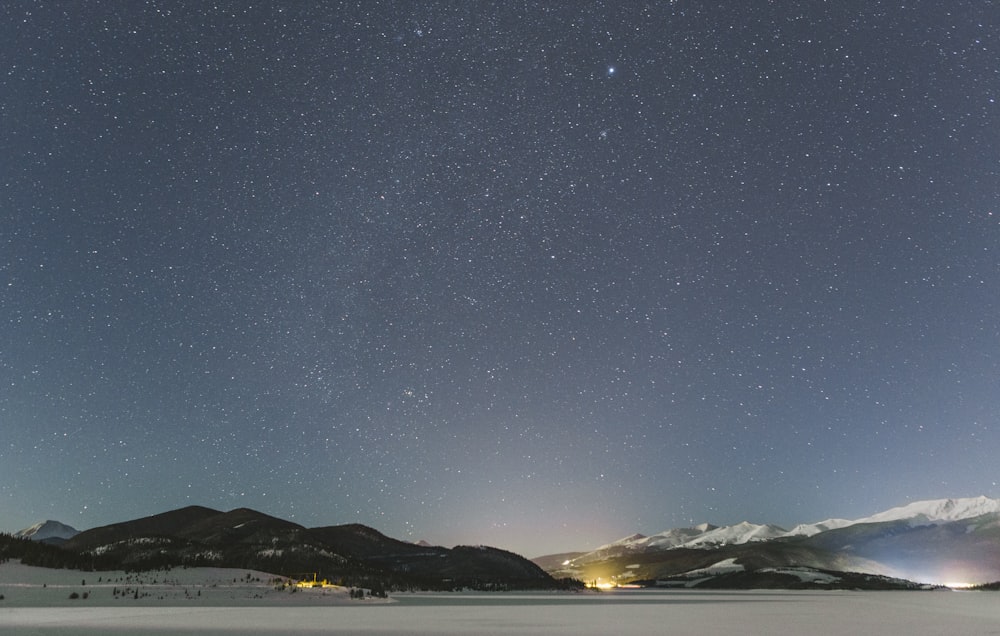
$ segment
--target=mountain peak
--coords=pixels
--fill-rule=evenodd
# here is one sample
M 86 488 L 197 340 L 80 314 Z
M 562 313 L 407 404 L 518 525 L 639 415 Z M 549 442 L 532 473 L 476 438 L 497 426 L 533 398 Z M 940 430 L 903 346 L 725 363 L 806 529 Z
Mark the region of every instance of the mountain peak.
M 744 521 L 733 525 L 714 528 L 706 531 L 684 543 L 681 547 L 705 547 L 723 545 L 737 545 L 746 543 L 770 540 L 788 532 L 781 527 L 771 524 L 756 524 Z
M 648 537 L 640 533 L 636 533 L 617 540 L 599 547 L 595 550 L 609 550 L 617 547 L 630 546 Z
M 984 496 L 977 497 L 941 499 L 917 501 L 881 512 L 866 518 L 852 520 L 833 518 L 810 524 L 799 524 L 790 531 L 773 524 L 760 524 L 744 521 L 732 525 L 719 527 L 706 523 L 687 528 L 675 528 L 649 536 L 634 534 L 602 546 L 576 558 L 581 561 L 591 560 L 596 557 L 607 558 L 609 552 L 620 553 L 647 550 L 667 550 L 677 548 L 709 548 L 765 541 L 781 537 L 811 537 L 817 534 L 858 524 L 908 520 L 913 525 L 934 525 L 991 514 L 1000 514 L 1000 500 Z
M 45 520 L 27 528 L 15 532 L 13 536 L 20 538 L 26 538 L 35 541 L 60 541 L 67 540 L 80 533 L 79 531 L 70 526 L 54 520 Z
M 916 521 L 939 522 L 955 521 L 1000 512 L 1000 499 L 994 499 L 984 496 L 966 498 L 954 498 L 918 501 L 881 512 L 869 517 L 857 521 L 854 523 L 868 523 L 911 519 Z

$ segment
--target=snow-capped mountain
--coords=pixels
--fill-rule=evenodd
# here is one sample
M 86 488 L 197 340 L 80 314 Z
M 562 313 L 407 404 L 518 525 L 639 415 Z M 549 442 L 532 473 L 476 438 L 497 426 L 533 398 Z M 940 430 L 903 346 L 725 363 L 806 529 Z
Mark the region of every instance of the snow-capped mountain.
M 812 536 L 819 533 L 860 524 L 889 522 L 894 521 L 908 521 L 911 526 L 932 525 L 979 517 L 983 515 L 1000 513 L 1000 500 L 983 496 L 968 498 L 954 498 L 918 501 L 877 513 L 868 517 L 852 520 L 834 518 L 811 524 L 799 524 L 782 536 Z
M 704 523 L 690 528 L 682 528 L 670 530 L 653 535 L 647 538 L 645 544 L 646 547 L 657 549 L 666 549 L 683 546 L 692 541 L 721 529 L 708 523 Z
M 894 521 L 909 521 L 912 526 L 943 523 L 982 516 L 1000 512 L 1000 499 L 993 499 L 983 496 L 971 498 L 943 499 L 919 501 L 884 511 L 868 517 L 853 520 L 839 519 L 832 519 L 810 524 L 799 524 L 784 535 L 789 537 L 800 536 L 809 537 L 825 531 L 848 527 L 856 524 L 875 523 Z
M 981 497 L 919 501 L 854 520 L 834 519 L 798 525 L 789 531 L 775 525 L 744 522 L 730 526 L 717 527 L 705 524 L 691 528 L 672 529 L 650 536 L 632 535 L 585 553 L 568 554 L 560 562 L 542 556 L 535 562 L 546 563 L 546 570 L 557 576 L 593 578 L 618 568 L 617 580 L 666 576 L 704 565 L 703 561 L 725 557 L 738 559 L 740 564 L 753 564 L 757 567 L 782 567 L 789 564 L 808 565 L 816 568 L 896 576 L 906 576 L 925 581 L 990 581 L 1000 579 L 1000 499 Z
M 787 531 L 781 527 L 771 524 L 758 525 L 744 521 L 736 525 L 719 527 L 706 523 L 689 528 L 677 528 L 648 536 L 636 534 L 618 540 L 600 547 L 590 553 L 605 557 L 609 554 L 618 554 L 651 550 L 666 550 L 678 548 L 702 548 L 741 544 L 756 541 L 764 541 L 786 535 Z
M 757 541 L 765 541 L 782 537 L 810 537 L 820 533 L 859 524 L 906 520 L 913 526 L 936 524 L 977 517 L 987 514 L 1000 513 L 1000 499 L 979 496 L 972 498 L 942 499 L 915 502 L 878 513 L 868 517 L 852 520 L 835 518 L 809 524 L 799 524 L 789 531 L 773 524 L 756 524 L 745 521 L 736 525 L 717 527 L 706 523 L 690 528 L 677 528 L 648 536 L 636 534 L 602 546 L 593 551 L 615 551 L 624 548 L 631 550 L 716 547 L 724 545 L 737 545 Z
M 943 499 L 923 501 L 919 501 L 878 513 L 867 518 L 855 520 L 852 524 L 906 520 L 911 521 L 911 525 L 919 525 L 929 523 L 933 524 L 967 519 L 1000 512 L 1000 500 L 981 496 L 973 498 Z
M 20 538 L 25 538 L 36 541 L 55 542 L 59 542 L 67 540 L 79 534 L 79 531 L 67 525 L 57 521 L 49 520 L 38 523 L 30 527 L 15 532 L 13 536 Z
M 620 548 L 630 548 L 645 544 L 645 541 L 649 539 L 647 536 L 637 533 L 601 546 L 595 549 L 595 551 L 605 551 L 614 550 Z
M 857 523 L 856 521 L 841 519 L 829 519 L 827 520 L 810 524 L 799 524 L 787 532 L 785 536 L 812 536 L 821 532 L 844 527 Z
M 681 545 L 680 547 L 692 548 L 711 547 L 726 545 L 739 545 L 751 542 L 767 541 L 784 535 L 788 532 L 783 528 L 773 524 L 755 524 L 745 521 L 738 524 L 716 528 L 708 531 Z

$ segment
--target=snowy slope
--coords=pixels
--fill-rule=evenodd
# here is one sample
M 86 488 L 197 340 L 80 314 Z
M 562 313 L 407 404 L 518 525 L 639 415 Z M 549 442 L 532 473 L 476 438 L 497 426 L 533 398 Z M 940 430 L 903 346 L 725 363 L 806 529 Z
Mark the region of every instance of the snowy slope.
M 707 533 L 720 529 L 708 523 L 704 523 L 690 528 L 685 528 L 673 529 L 650 536 L 646 542 L 646 546 L 652 549 L 666 549 L 683 546 L 696 539 L 703 536 Z
M 663 550 L 687 546 L 691 541 L 696 541 L 708 533 L 719 530 L 719 528 L 707 523 L 688 528 L 674 528 L 654 535 L 646 536 L 638 533 L 601 546 L 593 550 L 590 554 L 600 553 L 604 555 L 613 554 L 621 554 L 626 552 L 652 550 Z
M 773 524 L 755 524 L 744 521 L 738 524 L 716 528 L 708 531 L 684 543 L 679 547 L 694 548 L 699 548 L 729 545 L 736 545 L 759 541 L 766 541 L 788 534 L 785 529 Z
M 808 537 L 829 530 L 845 527 L 857 523 L 857 521 L 842 519 L 828 519 L 820 522 L 809 524 L 798 524 L 784 535 L 789 537 L 798 536 L 804 536 Z
M 940 523 L 961 520 L 1000 512 L 1000 499 L 993 499 L 983 496 L 972 498 L 944 499 L 919 501 L 878 513 L 873 516 L 853 521 L 856 523 L 872 523 L 889 521 L 910 520 L 916 524 L 925 523 Z
M 67 540 L 80 533 L 75 529 L 58 521 L 48 520 L 38 523 L 28 528 L 15 532 L 13 536 L 20 538 L 27 538 L 36 541 L 41 541 L 55 539 Z
M 707 523 L 688 528 L 676 528 L 649 536 L 635 534 L 604 545 L 592 551 L 569 560 L 575 567 L 590 562 L 622 556 L 626 554 L 659 551 L 680 548 L 710 548 L 768 540 L 786 535 L 788 531 L 778 526 L 769 524 L 761 525 L 744 522 L 731 526 L 717 527 Z
M 811 537 L 820 533 L 860 524 L 890 521 L 909 520 L 913 526 L 939 524 L 991 514 L 1000 514 L 1000 500 L 982 496 L 971 498 L 943 499 L 915 502 L 878 513 L 869 517 L 853 520 L 834 518 L 814 523 L 797 525 L 791 530 L 786 530 L 776 525 L 744 522 L 730 526 L 717 527 L 706 523 L 690 528 L 676 528 L 648 536 L 635 534 L 605 545 L 574 560 L 581 563 L 623 554 L 629 552 L 668 550 L 676 548 L 711 548 L 762 541 L 785 537 Z
M 628 549 L 641 544 L 642 541 L 648 538 L 644 535 L 637 533 L 598 547 L 593 551 L 603 551 L 614 550 L 620 548 L 624 548 Z
M 839 519 L 831 519 L 811 524 L 799 524 L 784 536 L 801 536 L 810 537 L 825 531 L 842 528 L 858 524 L 875 523 L 907 520 L 913 525 L 938 524 L 977 517 L 987 514 L 1000 513 L 1000 499 L 993 499 L 983 496 L 971 498 L 943 499 L 919 501 L 884 511 L 868 517 L 853 520 Z

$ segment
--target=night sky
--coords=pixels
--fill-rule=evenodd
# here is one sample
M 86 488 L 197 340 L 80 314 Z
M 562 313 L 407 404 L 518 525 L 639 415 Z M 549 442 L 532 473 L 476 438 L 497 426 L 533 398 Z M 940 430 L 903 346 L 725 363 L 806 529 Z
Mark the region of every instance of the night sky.
M 866 515 L 917 499 L 1000 493 L 1000 6 L 991 1 L 588 2 L 40 2 L 9 0 L 0 7 L 0 530 L 12 531 L 50 517 L 83 529 L 197 504 L 225 510 L 246 506 L 309 526 L 361 522 L 405 540 L 492 545 L 535 556 L 706 521 L 795 523 Z

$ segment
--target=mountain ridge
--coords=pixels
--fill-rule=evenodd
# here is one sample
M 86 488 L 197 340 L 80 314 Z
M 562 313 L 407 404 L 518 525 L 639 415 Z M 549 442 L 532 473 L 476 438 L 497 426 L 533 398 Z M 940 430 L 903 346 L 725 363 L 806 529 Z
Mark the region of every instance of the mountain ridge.
M 591 581 L 611 578 L 616 581 L 670 577 L 703 570 L 727 558 L 737 559 L 738 566 L 753 563 L 755 567 L 808 566 L 828 570 L 853 571 L 882 576 L 936 582 L 971 580 L 979 584 L 1000 579 L 1000 499 L 976 497 L 916 501 L 855 520 L 831 519 L 810 524 L 800 524 L 789 530 L 773 524 L 742 523 L 719 527 L 703 524 L 690 528 L 675 528 L 652 535 L 633 534 L 588 552 L 541 556 L 533 560 L 554 576 L 569 576 Z
M 481 586 L 497 585 L 504 589 L 554 586 L 557 579 L 632 581 L 715 581 L 704 585 L 740 584 L 748 585 L 800 578 L 803 584 L 822 585 L 835 571 L 929 582 L 966 581 L 980 584 L 1000 580 L 1000 500 L 983 496 L 915 501 L 858 519 L 830 519 L 786 529 L 776 525 L 745 521 L 728 526 L 701 525 L 667 530 L 653 535 L 632 534 L 587 552 L 570 552 L 527 559 L 502 549 L 479 546 L 444 547 L 398 540 L 358 523 L 310 528 L 245 507 L 224 512 L 201 506 L 191 506 L 79 532 L 57 521 L 41 522 L 7 537 L 36 539 L 20 543 L 57 543 L 60 554 L 35 552 L 49 563 L 77 562 L 93 569 L 145 569 L 183 565 L 226 565 L 283 573 L 317 571 L 333 578 L 356 581 L 378 579 L 398 586 L 448 590 L 458 585 Z M 821 575 L 793 570 L 803 567 L 828 573 Z
M 978 497 L 922 500 L 889 509 L 870 516 L 852 520 L 833 518 L 809 524 L 798 524 L 789 531 L 776 524 L 756 524 L 746 521 L 727 526 L 715 526 L 706 522 L 692 527 L 669 529 L 653 535 L 633 534 L 603 545 L 583 554 L 616 548 L 637 545 L 677 547 L 696 547 L 709 544 L 740 544 L 750 541 L 799 536 L 811 536 L 820 532 L 847 527 L 852 525 L 909 519 L 930 523 L 954 521 L 992 513 L 1000 513 L 1000 500 L 978 495 Z M 686 541 L 671 542 L 675 537 L 689 537 Z
M 520 555 L 487 546 L 457 546 L 453 548 L 416 544 L 392 538 L 373 528 L 357 523 L 310 528 L 245 507 L 224 512 L 200 506 L 187 507 L 86 530 L 66 541 L 61 548 L 94 569 L 140 570 L 179 566 L 209 566 L 246 568 L 289 575 L 308 572 L 327 578 L 370 587 L 376 582 L 378 586 L 402 589 L 451 589 L 464 587 L 478 589 L 553 589 L 560 585 L 542 569 Z

